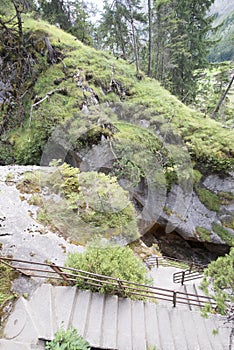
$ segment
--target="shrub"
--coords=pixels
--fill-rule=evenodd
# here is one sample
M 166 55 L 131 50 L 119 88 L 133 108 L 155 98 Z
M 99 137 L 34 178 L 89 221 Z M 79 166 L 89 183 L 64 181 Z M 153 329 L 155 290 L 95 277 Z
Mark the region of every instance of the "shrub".
M 152 283 L 151 279 L 147 276 L 147 270 L 140 259 L 134 254 L 132 250 L 128 247 L 110 244 L 107 240 L 99 240 L 95 239 L 87 246 L 85 252 L 81 253 L 70 253 L 65 264 L 70 267 L 89 272 L 129 281 L 137 283 L 150 285 Z M 131 296 L 127 290 L 123 290 L 119 287 L 114 286 L 104 283 L 101 287 L 97 286 L 92 286 L 90 281 L 85 281 L 81 278 L 77 277 L 76 286 L 82 289 L 89 289 L 93 291 L 97 291 L 102 293 L 115 294 L 122 296 Z
M 76 329 L 72 328 L 67 330 L 60 329 L 56 332 L 54 340 L 46 343 L 46 350 L 89 350 L 90 348 L 89 344 L 83 337 L 79 335 Z
M 226 310 L 228 306 L 228 302 L 234 303 L 234 283 L 233 285 L 234 277 L 234 248 L 231 248 L 230 253 L 225 255 L 224 257 L 220 257 L 215 261 L 211 262 L 208 266 L 204 271 L 204 277 L 202 283 L 202 290 L 209 296 L 215 299 L 217 306 L 217 311 L 221 313 L 221 314 L 225 314 L 227 310 Z M 207 309 L 209 311 L 208 306 Z

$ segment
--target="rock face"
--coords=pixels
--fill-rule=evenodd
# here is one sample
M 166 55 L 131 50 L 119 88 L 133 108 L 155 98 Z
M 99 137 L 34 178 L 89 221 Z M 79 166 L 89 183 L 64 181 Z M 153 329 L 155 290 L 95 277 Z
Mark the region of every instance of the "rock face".
M 16 184 L 21 175 L 25 172 L 30 171 L 35 171 L 39 169 L 39 167 L 33 166 L 2 166 L 0 169 L 0 234 L 1 254 L 13 256 L 15 258 L 29 260 L 35 260 L 39 262 L 43 262 L 47 259 L 58 264 L 63 264 L 65 259 L 66 252 L 71 251 L 81 251 L 83 248 L 69 243 L 69 242 L 55 234 L 46 227 L 36 221 L 36 217 L 37 207 L 28 203 L 27 200 L 26 195 L 23 196 L 16 188 Z M 48 171 L 45 167 L 43 171 Z
M 219 207 L 216 211 L 208 209 L 201 201 L 193 187 L 191 191 L 185 192 L 180 185 L 174 185 L 168 193 L 158 187 L 153 187 L 143 183 L 130 188 L 130 197 L 135 204 L 140 232 L 146 244 L 158 243 L 164 254 L 180 258 L 184 257 L 196 259 L 197 254 L 200 260 L 210 259 L 227 252 L 234 236 L 233 224 L 234 208 L 234 175 L 230 174 L 223 179 L 213 174 L 200 180 L 200 187 L 220 198 Z M 0 168 L 1 209 L 0 216 L 1 223 L 0 232 L 0 241 L 3 246 L 3 252 L 19 258 L 29 259 L 33 258 L 40 261 L 53 257 L 63 261 L 64 251 L 77 249 L 62 238 L 51 232 L 47 228 L 36 222 L 36 216 L 37 206 L 29 205 L 26 197 L 21 195 L 16 188 L 16 182 L 25 171 L 37 171 L 38 167 L 5 166 Z M 100 161 L 96 158 L 100 151 L 95 148 L 90 158 L 86 157 L 81 165 L 87 170 L 100 170 Z M 105 146 L 105 154 L 109 155 L 106 159 L 110 170 L 111 164 L 111 155 Z M 122 179 L 121 184 L 126 188 L 128 184 Z M 106 167 L 103 160 L 101 170 Z M 8 180 L 12 175 L 13 181 Z

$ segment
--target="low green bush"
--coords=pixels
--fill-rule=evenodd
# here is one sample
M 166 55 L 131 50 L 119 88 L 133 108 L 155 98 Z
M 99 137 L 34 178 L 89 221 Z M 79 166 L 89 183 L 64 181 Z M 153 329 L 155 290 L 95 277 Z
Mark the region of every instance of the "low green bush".
M 46 350 L 89 350 L 90 348 L 89 344 L 83 337 L 79 335 L 76 329 L 72 328 L 67 330 L 60 329 L 56 332 L 54 340 L 46 343 Z
M 106 240 L 101 240 L 95 239 L 88 245 L 83 253 L 69 253 L 66 263 L 66 266 L 93 273 L 107 276 L 122 280 L 126 280 L 140 284 L 152 285 L 152 280 L 148 277 L 146 268 L 142 262 L 134 253 L 130 248 L 118 245 L 112 245 Z M 76 286 L 81 289 L 89 289 L 92 291 L 110 294 L 116 294 L 123 297 L 127 296 L 132 297 L 130 291 L 126 289 L 124 290 L 119 286 L 114 286 L 107 283 L 103 282 L 102 286 L 93 286 L 91 281 L 84 280 L 83 278 L 77 277 Z

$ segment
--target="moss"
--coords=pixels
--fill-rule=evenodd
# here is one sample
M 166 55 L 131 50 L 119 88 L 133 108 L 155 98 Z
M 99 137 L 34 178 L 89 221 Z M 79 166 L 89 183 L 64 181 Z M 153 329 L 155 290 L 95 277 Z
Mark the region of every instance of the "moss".
M 43 21 L 35 21 L 27 15 L 24 19 L 24 29 L 41 44 L 39 38 L 48 35 L 52 44 L 61 50 L 64 57 L 63 62 L 49 66 L 41 56 L 39 50 L 36 54 L 39 62 L 37 79 L 30 96 L 36 96 L 40 100 L 49 92 L 58 88 L 67 92 L 62 95 L 58 90 L 46 100 L 33 109 L 33 114 L 31 126 L 28 121 L 30 108 L 32 101 L 26 96 L 28 106 L 23 127 L 13 131 L 12 137 L 15 143 L 14 152 L 16 162 L 23 164 L 33 163 L 39 164 L 41 155 L 45 144 L 56 126 L 75 116 L 82 108 L 84 102 L 90 107 L 94 93 L 100 103 L 113 102 L 117 104 L 119 100 L 131 110 L 128 121 L 132 123 L 138 123 L 143 119 L 149 120 L 149 127 L 161 132 L 161 136 L 167 138 L 172 129 L 174 135 L 182 138 L 192 158 L 201 172 L 228 172 L 234 166 L 233 153 L 233 131 L 223 128 L 221 124 L 186 106 L 173 96 L 156 81 L 142 76 L 140 82 L 135 75 L 135 67 L 123 60 L 117 60 L 106 52 L 102 52 L 84 45 L 71 35 Z M 151 136 L 148 143 L 150 151 L 158 150 L 157 142 Z M 119 84 L 121 92 L 110 88 L 112 77 Z M 88 116 L 83 114 L 79 119 L 80 128 L 86 123 Z M 126 113 L 116 113 L 115 119 L 127 120 Z M 131 134 L 126 126 L 121 129 L 122 136 Z M 113 117 L 113 109 L 107 107 L 109 116 Z M 81 87 L 76 77 L 79 72 L 82 83 Z M 133 142 L 140 143 L 144 138 L 137 137 Z M 10 161 L 10 156 L 6 153 L 5 162 Z M 121 142 L 125 143 L 124 139 L 120 134 Z M 143 136 L 144 132 L 142 127 L 141 131 Z M 145 139 L 143 144 L 147 144 Z
M 230 204 L 230 202 L 234 200 L 234 194 L 230 192 L 219 192 L 218 195 L 219 199 L 220 197 L 221 204 L 226 205 Z
M 15 295 L 11 290 L 11 284 L 12 282 L 18 275 L 14 270 L 1 263 L 0 264 L 0 318 L 1 316 L 4 308 L 8 302 L 13 300 L 16 296 Z
M 25 193 L 32 194 L 40 192 L 40 180 L 39 173 L 37 172 L 25 172 L 22 177 L 17 184 L 16 187 L 21 193 Z
M 28 202 L 30 205 L 41 206 L 39 207 L 43 206 L 43 197 L 37 194 L 34 195 L 32 195 L 28 200 Z
M 210 231 L 207 229 L 206 228 L 197 226 L 196 228 L 196 232 L 203 241 L 211 242 L 211 231 Z
M 230 216 L 228 216 L 223 219 L 222 220 L 222 225 L 233 230 L 234 232 L 234 219 Z
M 212 225 L 212 230 L 224 241 L 230 246 L 234 246 L 234 238 L 229 231 L 222 226 L 214 222 Z
M 219 211 L 220 205 L 221 203 L 219 197 L 214 193 L 207 189 L 198 187 L 199 186 L 195 186 L 195 189 L 200 201 L 210 210 L 215 211 Z

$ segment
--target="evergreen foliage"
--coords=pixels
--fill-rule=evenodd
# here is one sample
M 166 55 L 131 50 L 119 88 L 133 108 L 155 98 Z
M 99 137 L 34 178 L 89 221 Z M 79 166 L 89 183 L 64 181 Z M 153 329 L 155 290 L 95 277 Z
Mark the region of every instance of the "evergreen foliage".
M 117 245 L 113 245 L 104 240 L 100 240 L 97 238 L 87 245 L 84 253 L 69 253 L 66 263 L 66 266 L 93 273 L 133 282 L 141 284 L 150 284 L 152 283 L 151 279 L 147 276 L 147 270 L 140 259 L 136 256 L 130 248 Z M 92 281 L 89 282 L 77 277 L 76 286 L 82 289 L 89 289 L 93 291 L 110 294 L 116 294 L 124 297 L 128 296 L 128 290 L 123 290 L 119 287 L 114 286 L 104 283 L 102 287 L 97 287 L 92 285 Z
M 219 257 L 217 260 L 210 263 L 207 269 L 204 270 L 204 278 L 202 284 L 202 288 L 205 293 L 215 299 L 217 304 L 217 312 L 224 314 L 226 313 L 230 303 L 234 303 L 234 248 L 231 248 L 230 253 L 225 255 L 224 257 Z

